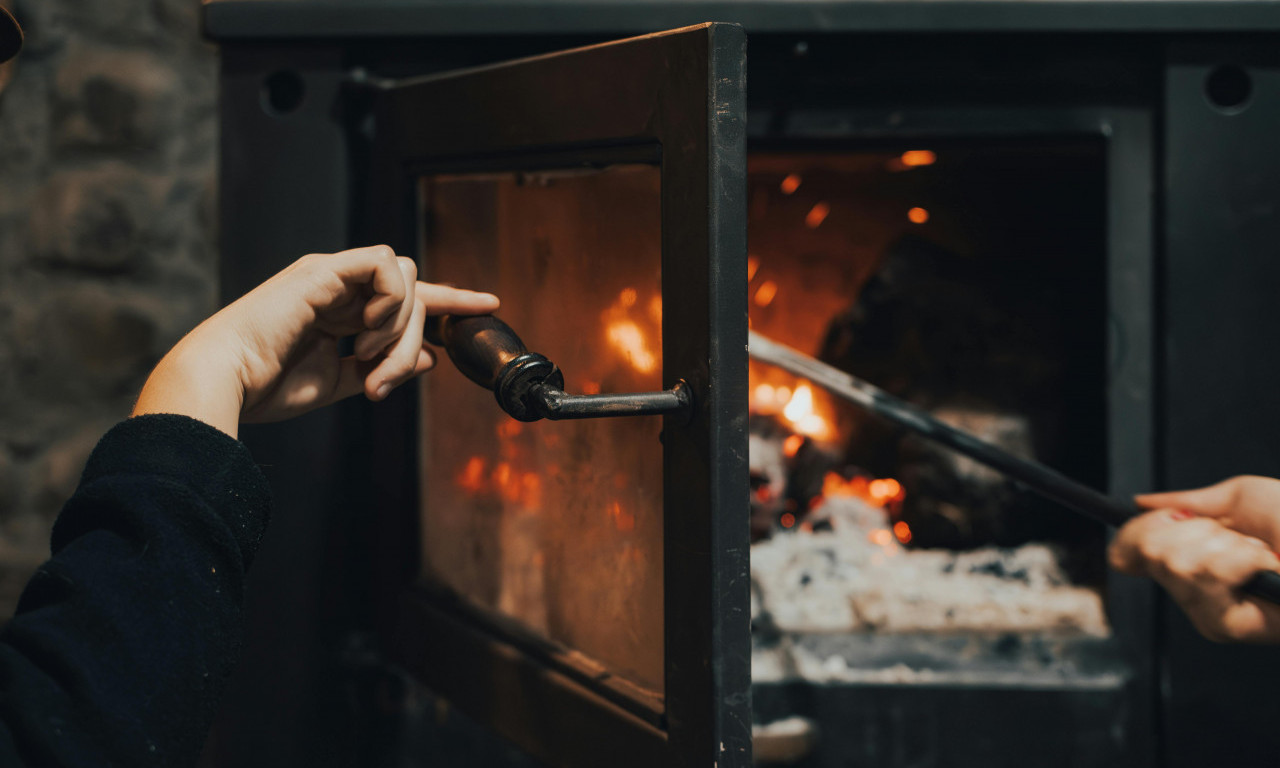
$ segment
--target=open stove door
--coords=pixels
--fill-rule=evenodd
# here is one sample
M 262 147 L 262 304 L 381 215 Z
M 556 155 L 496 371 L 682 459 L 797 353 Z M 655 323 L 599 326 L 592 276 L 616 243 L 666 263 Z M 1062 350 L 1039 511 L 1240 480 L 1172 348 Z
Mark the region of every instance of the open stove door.
M 370 235 L 419 258 L 422 278 L 496 291 L 505 303 L 498 316 L 564 369 L 568 391 L 670 388 L 685 380 L 695 398 L 692 416 L 645 416 L 595 422 L 519 424 L 502 414 L 491 396 L 463 379 L 446 360 L 428 377 L 416 411 L 388 418 L 420 426 L 416 458 L 387 457 L 420 483 L 400 506 L 387 570 L 401 580 L 400 596 L 384 614 L 382 633 L 394 659 L 431 689 L 537 757 L 557 766 L 749 766 L 751 762 L 747 437 L 745 134 L 745 34 L 735 25 L 704 25 L 414 80 L 374 84 Z

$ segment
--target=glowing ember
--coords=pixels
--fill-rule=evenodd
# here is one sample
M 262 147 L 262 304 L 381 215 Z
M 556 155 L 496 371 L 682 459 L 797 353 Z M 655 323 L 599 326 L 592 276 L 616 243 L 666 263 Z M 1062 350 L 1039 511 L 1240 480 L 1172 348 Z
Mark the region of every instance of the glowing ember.
M 899 482 L 891 478 L 872 480 L 868 486 L 868 491 L 873 500 L 881 504 L 900 499 L 902 494 L 902 489 Z
M 877 507 L 887 508 L 906 497 L 900 483 L 891 478 L 869 480 L 861 475 L 848 480 L 835 472 L 829 472 L 824 478 L 823 487 L 821 496 L 825 498 L 848 497 L 855 498 Z M 813 505 L 814 509 L 821 504 L 819 503 Z
M 902 544 L 907 544 L 912 540 L 912 535 L 909 527 L 907 523 L 903 521 L 899 521 L 894 524 L 893 529 L 895 535 Z
M 780 189 L 783 194 L 790 195 L 797 191 L 802 182 L 802 178 L 797 174 L 788 174 L 782 181 L 780 185 Z
M 770 280 L 762 283 L 755 293 L 754 301 L 759 306 L 764 307 L 769 305 L 774 299 L 778 290 L 778 286 L 774 281 Z
M 903 165 L 909 167 L 915 167 L 932 165 L 936 162 L 937 158 L 936 154 L 932 151 L 926 150 L 913 150 L 904 152 L 900 158 Z
M 580 388 L 583 394 L 589 394 L 587 395 L 598 394 L 601 392 L 601 385 L 599 382 L 591 381 L 587 381 L 582 384 Z
M 624 320 L 615 322 L 609 325 L 607 333 L 609 342 L 624 355 L 635 369 L 642 373 L 651 373 L 657 369 L 658 361 L 654 354 L 649 350 L 647 342 L 639 326 L 633 322 Z
M 788 458 L 794 457 L 798 453 L 804 442 L 804 437 L 800 435 L 791 435 L 784 441 L 783 448 L 784 455 Z
M 929 220 L 930 216 L 929 212 L 925 209 L 921 207 L 913 207 L 908 212 L 908 219 L 915 224 L 921 224 L 925 223 Z
M 815 204 L 805 217 L 805 225 L 811 229 L 815 229 L 823 223 L 830 213 L 830 205 L 825 202 L 820 202 Z

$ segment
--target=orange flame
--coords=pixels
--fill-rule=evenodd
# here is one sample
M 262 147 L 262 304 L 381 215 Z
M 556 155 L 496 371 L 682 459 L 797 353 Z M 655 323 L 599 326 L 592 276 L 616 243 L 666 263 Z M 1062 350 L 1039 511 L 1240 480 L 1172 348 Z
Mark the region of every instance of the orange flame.
M 832 432 L 831 425 L 821 416 L 815 412 L 813 394 L 812 390 L 808 384 L 801 384 L 796 390 L 783 410 L 783 415 L 792 425 L 798 433 L 821 440 L 828 439 Z
M 794 173 L 786 176 L 782 181 L 780 185 L 780 189 L 783 194 L 790 195 L 797 191 L 802 182 L 802 177 Z
M 624 355 L 635 369 L 642 373 L 651 373 L 657 369 L 658 362 L 656 357 L 649 349 L 648 344 L 642 331 L 637 324 L 628 320 L 622 320 L 610 324 L 607 331 L 608 340 L 615 348 Z
M 485 458 L 478 456 L 473 456 L 468 461 L 457 479 L 458 486 L 471 493 L 479 493 L 485 488 L 484 478 L 486 466 Z
M 903 165 L 907 167 L 915 167 L 932 165 L 938 160 L 935 152 L 927 150 L 911 150 L 903 153 L 900 158 Z
M 621 532 L 629 532 L 635 529 L 636 519 L 634 515 L 623 508 L 620 502 L 614 501 L 609 510 L 609 515 L 613 520 L 616 529 Z
M 815 229 L 823 223 L 830 213 L 830 205 L 824 201 L 814 205 L 805 217 L 805 225 L 811 229 Z
M 778 284 L 771 280 L 768 280 L 760 285 L 755 294 L 754 299 L 755 303 L 759 306 L 764 307 L 768 306 L 775 299 L 778 289 Z

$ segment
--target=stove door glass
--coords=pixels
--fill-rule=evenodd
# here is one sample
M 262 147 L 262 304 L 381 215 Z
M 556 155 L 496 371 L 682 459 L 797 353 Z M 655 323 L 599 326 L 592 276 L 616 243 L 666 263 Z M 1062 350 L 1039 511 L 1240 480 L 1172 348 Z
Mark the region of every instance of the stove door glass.
M 620 418 L 520 423 L 495 407 L 494 397 L 445 361 L 421 388 L 420 474 L 423 578 L 454 591 L 473 605 L 515 620 L 528 629 L 585 655 L 657 696 L 663 689 L 663 468 L 659 418 Z M 570 393 L 654 391 L 662 388 L 660 171 L 654 165 L 626 164 L 597 169 L 423 177 L 421 188 L 423 239 L 420 273 L 425 280 L 491 291 L 505 300 L 499 316 L 517 331 L 527 346 L 558 364 Z

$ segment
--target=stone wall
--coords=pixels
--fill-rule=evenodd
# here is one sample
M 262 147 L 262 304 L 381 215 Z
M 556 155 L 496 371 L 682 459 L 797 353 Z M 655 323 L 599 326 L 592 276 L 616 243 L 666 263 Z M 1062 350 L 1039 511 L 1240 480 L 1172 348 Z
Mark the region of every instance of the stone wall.
M 25 50 L 0 76 L 7 83 L 0 92 L 0 618 L 8 616 L 31 570 L 48 556 L 48 532 L 61 505 L 73 490 L 88 453 L 104 431 L 126 415 L 148 371 L 168 347 L 215 307 L 216 54 L 199 35 L 199 0 L 0 0 L 12 9 L 27 33 Z

